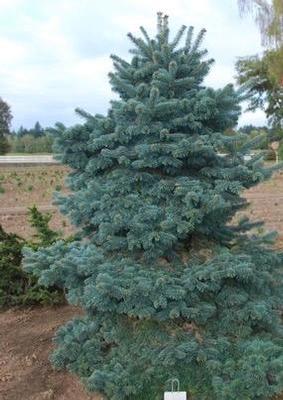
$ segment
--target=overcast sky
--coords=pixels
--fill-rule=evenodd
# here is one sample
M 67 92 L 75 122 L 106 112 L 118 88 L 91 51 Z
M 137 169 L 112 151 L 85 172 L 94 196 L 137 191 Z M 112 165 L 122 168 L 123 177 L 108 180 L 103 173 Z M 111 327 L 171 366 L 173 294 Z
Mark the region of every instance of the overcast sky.
M 183 24 L 192 25 L 198 30 L 204 27 L 208 30 L 204 44 L 209 52 L 209 56 L 216 60 L 206 81 L 208 85 L 217 88 L 234 81 L 234 65 L 237 57 L 255 54 L 262 51 L 259 32 L 251 17 L 240 18 L 236 0 L 39 0 L 0 0 L 0 46 L 1 52 L 0 75 L 0 96 L 11 105 L 13 116 L 13 127 L 17 128 L 21 125 L 31 128 L 37 120 L 44 126 L 52 126 L 57 120 L 67 125 L 80 122 L 73 109 L 80 107 L 91 113 L 106 113 L 110 99 L 114 97 L 109 84 L 107 75 L 111 68 L 110 53 L 124 57 L 128 57 L 129 42 L 126 36 L 127 32 L 138 33 L 139 26 L 143 25 L 151 34 L 155 34 L 156 12 L 160 11 L 169 14 L 172 35 Z M 240 125 L 250 123 L 261 125 L 265 123 L 264 113 L 259 111 L 255 113 L 244 113 L 240 120 Z

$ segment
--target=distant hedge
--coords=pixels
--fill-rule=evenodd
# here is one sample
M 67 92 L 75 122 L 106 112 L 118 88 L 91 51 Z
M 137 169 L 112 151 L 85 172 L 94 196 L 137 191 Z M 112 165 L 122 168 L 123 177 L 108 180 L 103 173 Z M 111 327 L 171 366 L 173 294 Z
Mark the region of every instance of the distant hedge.
M 28 134 L 21 137 L 13 136 L 9 136 L 10 151 L 14 153 L 52 153 L 52 149 L 53 139 L 50 135 L 46 135 L 38 137 L 33 136 Z

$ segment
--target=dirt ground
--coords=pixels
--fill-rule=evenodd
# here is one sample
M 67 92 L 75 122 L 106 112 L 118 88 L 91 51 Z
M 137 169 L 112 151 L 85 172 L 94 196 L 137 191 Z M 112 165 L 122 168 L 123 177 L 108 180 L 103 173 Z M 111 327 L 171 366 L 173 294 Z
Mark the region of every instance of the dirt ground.
M 27 211 L 28 207 L 37 206 L 40 211 L 52 213 L 52 218 L 50 224 L 51 228 L 62 231 L 66 235 L 73 233 L 73 229 L 70 224 L 67 218 L 60 214 L 57 208 L 53 203 L 53 195 L 54 191 L 65 193 L 64 181 L 67 173 L 67 167 L 60 165 L 39 165 L 21 166 L 23 165 L 10 166 L 0 165 L 0 186 L 3 190 L 0 190 L 0 223 L 6 231 L 15 233 L 25 238 L 30 238 L 34 232 L 28 222 Z
M 101 396 L 88 394 L 76 377 L 72 376 L 70 373 L 54 371 L 48 359 L 53 346 L 52 339 L 57 328 L 66 321 L 79 314 L 79 310 L 70 306 L 62 306 L 59 308 L 53 308 L 49 307 L 20 310 L 10 310 L 0 313 L 0 400 L 102 400 Z
M 244 195 L 249 202 L 248 208 L 242 212 L 238 213 L 238 218 L 241 214 L 247 216 L 253 221 L 264 221 L 264 226 L 259 230 L 267 232 L 272 231 L 277 231 L 278 237 L 276 244 L 277 248 L 283 249 L 283 171 L 275 173 L 271 179 L 252 188 L 245 192 Z

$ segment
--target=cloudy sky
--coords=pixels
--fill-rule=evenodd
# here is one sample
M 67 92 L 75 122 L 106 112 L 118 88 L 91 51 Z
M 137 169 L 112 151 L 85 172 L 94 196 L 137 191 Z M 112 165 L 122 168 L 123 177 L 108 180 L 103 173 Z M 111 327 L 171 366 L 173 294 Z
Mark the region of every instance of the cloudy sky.
M 174 34 L 181 24 L 192 25 L 198 30 L 205 27 L 208 33 L 203 44 L 216 61 L 205 83 L 216 88 L 232 81 L 235 74 L 234 65 L 237 57 L 254 54 L 261 51 L 259 32 L 251 17 L 240 18 L 236 0 L 41 0 L 0 0 L 0 46 L 1 52 L 0 75 L 0 96 L 11 105 L 14 118 L 12 127 L 17 128 L 21 125 L 31 128 L 38 119 L 43 126 L 51 126 L 58 121 L 69 125 L 79 121 L 73 110 L 78 106 L 92 113 L 103 113 L 107 110 L 110 99 L 114 96 L 109 85 L 107 74 L 111 69 L 111 62 L 108 56 L 112 53 L 128 58 L 129 41 L 126 37 L 127 32 L 138 33 L 139 26 L 143 25 L 151 34 L 155 34 L 156 12 L 160 11 L 169 14 L 171 30 Z M 264 114 L 259 111 L 255 113 L 245 113 L 240 120 L 240 124 L 252 123 L 258 125 L 265 124 Z

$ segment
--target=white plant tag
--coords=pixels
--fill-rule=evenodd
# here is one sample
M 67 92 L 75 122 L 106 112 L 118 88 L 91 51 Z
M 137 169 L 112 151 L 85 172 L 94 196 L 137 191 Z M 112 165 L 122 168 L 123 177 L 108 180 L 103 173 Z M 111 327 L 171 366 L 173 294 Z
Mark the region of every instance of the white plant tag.
M 169 391 L 171 392 L 165 392 L 164 395 L 164 400 L 187 400 L 187 396 L 186 392 L 182 392 L 178 391 L 179 392 L 175 392 Z

